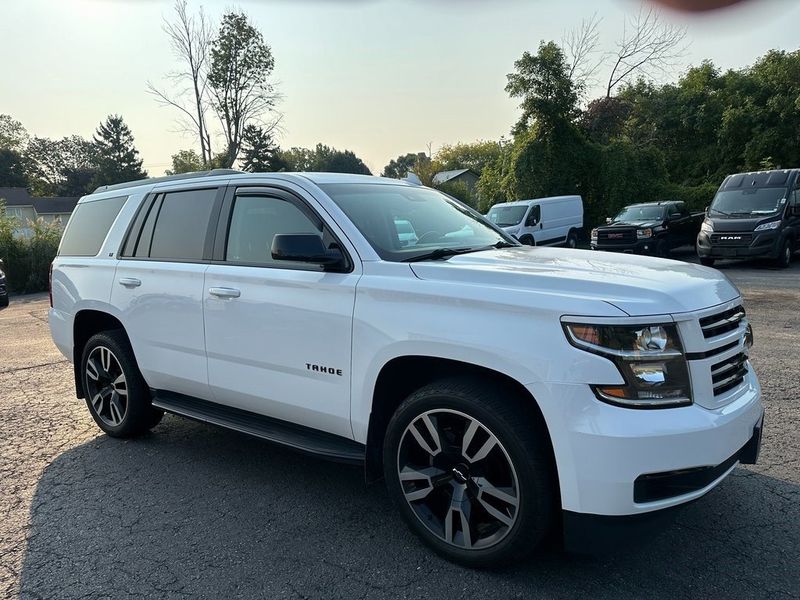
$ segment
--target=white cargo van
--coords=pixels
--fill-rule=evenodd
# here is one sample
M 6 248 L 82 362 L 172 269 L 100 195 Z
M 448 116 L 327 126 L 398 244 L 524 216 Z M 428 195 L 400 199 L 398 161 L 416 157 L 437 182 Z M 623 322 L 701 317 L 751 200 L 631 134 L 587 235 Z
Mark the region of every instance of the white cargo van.
M 490 221 L 500 227 L 526 245 L 563 245 L 575 249 L 578 239 L 578 232 L 583 226 L 583 210 L 582 197 L 575 195 L 525 200 L 496 204 L 490 210 L 487 216 Z

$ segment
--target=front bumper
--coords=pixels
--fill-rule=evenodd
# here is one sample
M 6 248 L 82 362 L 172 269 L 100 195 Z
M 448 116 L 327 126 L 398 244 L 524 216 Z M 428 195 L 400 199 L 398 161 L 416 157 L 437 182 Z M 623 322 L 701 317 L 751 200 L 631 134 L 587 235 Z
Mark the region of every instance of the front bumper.
M 733 258 L 756 258 L 761 257 L 776 258 L 779 251 L 780 234 L 775 231 L 763 231 L 765 232 L 739 234 L 733 233 L 729 235 L 733 236 L 738 235 L 747 236 L 747 240 L 738 245 L 734 242 L 720 243 L 713 243 L 709 234 L 702 232 L 697 237 L 697 252 L 699 257 L 720 259 Z
M 638 240 L 634 243 L 615 244 L 591 242 L 590 246 L 592 250 L 640 254 L 655 254 L 656 249 L 657 239 L 655 237 Z
M 614 516 L 643 514 L 679 505 L 701 497 L 722 481 L 739 461 L 740 456 L 726 469 L 704 485 L 652 500 L 635 497 L 635 482 L 642 476 L 720 466 L 746 446 L 763 417 L 760 387 L 751 367 L 732 401 L 713 410 L 696 404 L 686 407 L 652 410 L 639 410 L 615 407 L 598 401 L 587 384 L 533 384 L 527 387 L 537 400 L 548 425 L 556 459 L 563 510 L 583 514 Z

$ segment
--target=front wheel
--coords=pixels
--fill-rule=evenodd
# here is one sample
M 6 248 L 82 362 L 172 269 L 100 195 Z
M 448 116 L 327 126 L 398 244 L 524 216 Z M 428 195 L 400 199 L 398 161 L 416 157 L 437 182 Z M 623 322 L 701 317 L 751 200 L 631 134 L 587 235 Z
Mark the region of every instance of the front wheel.
M 781 247 L 781 250 L 776 260 L 776 265 L 780 268 L 787 268 L 790 266 L 793 252 L 792 244 L 790 239 L 786 239 Z
M 715 263 L 715 259 L 714 258 L 706 257 L 700 257 L 700 262 L 703 266 L 712 267 L 713 267 Z
M 512 392 L 480 381 L 461 378 L 442 380 L 425 386 L 408 397 L 398 409 L 388 427 L 384 448 L 384 472 L 390 494 L 408 525 L 422 540 L 445 558 L 468 566 L 481 567 L 520 559 L 533 550 L 550 529 L 556 504 L 556 484 L 544 426 L 517 402 Z
M 529 235 L 526 235 L 521 237 L 519 241 L 523 244 L 526 245 L 530 246 L 534 246 L 536 245 L 533 236 Z
M 81 362 L 81 371 L 87 406 L 97 425 L 109 436 L 124 438 L 137 436 L 157 425 L 164 412 L 152 407 L 149 389 L 139 370 L 132 350 L 126 336 L 120 331 L 114 330 L 99 333 L 90 338 L 84 349 Z

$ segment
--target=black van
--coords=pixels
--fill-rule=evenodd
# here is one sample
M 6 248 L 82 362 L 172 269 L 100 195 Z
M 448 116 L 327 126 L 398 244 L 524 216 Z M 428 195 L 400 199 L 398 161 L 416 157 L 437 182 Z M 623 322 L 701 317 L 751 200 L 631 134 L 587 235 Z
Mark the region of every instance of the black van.
M 709 207 L 697 239 L 697 252 L 703 265 L 712 266 L 717 259 L 768 257 L 774 259 L 779 267 L 789 267 L 794 251 L 800 248 L 800 168 L 735 174 L 728 176 L 723 182 Z

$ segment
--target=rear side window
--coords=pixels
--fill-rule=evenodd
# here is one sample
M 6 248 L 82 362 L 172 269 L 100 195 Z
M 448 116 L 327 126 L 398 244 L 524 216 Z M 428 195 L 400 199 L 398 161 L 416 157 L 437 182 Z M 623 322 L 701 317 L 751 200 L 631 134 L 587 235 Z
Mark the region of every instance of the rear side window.
M 82 203 L 78 204 L 71 217 L 62 239 L 58 255 L 75 256 L 97 256 L 111 226 L 125 203 L 128 196 L 113 198 Z
M 217 189 L 206 189 L 166 193 L 158 206 L 158 201 L 153 207 L 143 230 L 143 237 L 152 235 L 152 239 L 148 240 L 150 248 L 149 255 L 152 259 L 202 260 L 208 228 L 217 193 Z M 145 256 L 142 239 L 137 247 L 136 256 Z M 151 235 L 148 228 L 149 223 L 154 223 Z

